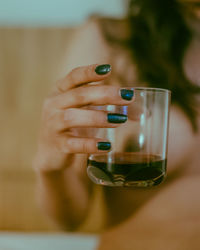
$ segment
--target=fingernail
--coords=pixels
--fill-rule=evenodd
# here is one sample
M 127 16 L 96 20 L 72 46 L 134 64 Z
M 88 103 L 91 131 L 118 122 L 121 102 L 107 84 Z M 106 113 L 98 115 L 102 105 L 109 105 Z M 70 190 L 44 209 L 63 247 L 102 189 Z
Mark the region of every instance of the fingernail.
M 102 64 L 104 65 L 100 65 L 96 67 L 95 72 L 100 75 L 104 75 L 110 72 L 111 70 L 111 66 L 108 64 Z
M 134 91 L 130 89 L 121 89 L 120 92 L 122 98 L 129 101 L 132 100 L 134 93 Z
M 109 113 L 107 116 L 107 121 L 111 123 L 123 123 L 127 121 L 127 115 L 114 113 Z
M 111 147 L 111 143 L 109 142 L 98 142 L 97 145 L 98 150 L 109 150 Z

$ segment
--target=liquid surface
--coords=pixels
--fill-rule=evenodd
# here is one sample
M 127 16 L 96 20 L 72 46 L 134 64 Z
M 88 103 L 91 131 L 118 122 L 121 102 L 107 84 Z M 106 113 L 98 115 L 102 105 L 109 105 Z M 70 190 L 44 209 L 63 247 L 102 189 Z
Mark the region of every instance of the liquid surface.
M 139 153 L 116 153 L 114 154 L 101 154 L 91 155 L 88 161 L 88 167 L 87 171 L 90 178 L 94 183 L 109 186 L 136 186 L 145 187 L 152 186 L 160 184 L 163 180 L 166 172 L 166 159 L 161 159 L 161 157 L 157 155 L 150 155 Z

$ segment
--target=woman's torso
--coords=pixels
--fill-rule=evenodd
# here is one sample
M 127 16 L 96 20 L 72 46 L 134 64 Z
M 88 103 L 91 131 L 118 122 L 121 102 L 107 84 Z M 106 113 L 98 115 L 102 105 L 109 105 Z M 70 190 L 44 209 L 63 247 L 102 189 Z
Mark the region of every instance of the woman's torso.
M 168 161 L 168 171 L 166 180 L 159 186 L 147 189 L 125 188 L 116 188 L 102 187 L 102 193 L 98 191 L 98 198 L 93 200 L 97 205 L 96 207 L 102 206 L 104 210 L 101 216 L 98 208 L 98 213 L 92 213 L 89 220 L 91 222 L 89 227 L 86 226 L 87 230 L 91 231 L 96 220 L 91 218 L 91 216 L 98 218 L 96 227 L 96 231 L 106 227 L 120 223 L 130 217 L 138 218 L 140 211 L 144 211 L 143 219 L 149 212 L 157 213 L 155 206 L 159 209 L 164 210 L 170 204 L 174 213 L 178 213 L 180 204 L 184 206 L 189 216 L 192 215 L 191 211 L 195 208 L 198 212 L 200 208 L 200 201 L 197 199 L 200 186 L 200 132 L 194 133 L 190 121 L 181 108 L 172 104 L 170 115 Z M 92 48 L 94 53 L 99 50 L 99 43 L 102 45 L 101 56 L 109 60 L 104 63 L 110 63 L 112 66 L 112 75 L 105 84 L 123 85 L 130 86 L 137 86 L 142 84 L 138 82 L 137 69 L 132 60 L 130 51 L 119 44 L 111 41 L 119 38 L 122 42 L 129 34 L 129 27 L 126 20 L 100 19 L 89 22 L 89 28 L 86 27 L 88 39 L 92 40 Z M 185 72 L 188 78 L 200 85 L 200 73 L 197 66 L 200 65 L 200 40 L 193 39 L 185 55 L 184 66 Z M 107 37 L 101 27 L 105 27 L 110 37 Z M 166 211 L 166 218 L 171 216 L 171 210 Z M 184 196 L 186 194 L 184 202 L 182 199 L 178 204 L 179 197 Z M 198 125 L 200 128 L 200 122 L 198 117 Z M 188 189 L 190 193 L 188 197 Z M 93 205 L 90 209 L 93 210 Z
M 137 212 L 144 206 L 151 206 L 151 200 L 157 201 L 159 207 L 165 207 L 164 201 L 169 202 L 168 197 L 170 196 L 172 201 L 178 196 L 185 192 L 187 193 L 188 186 L 181 184 L 186 181 L 188 185 L 194 187 L 196 182 L 200 186 L 200 136 L 200 132 L 194 134 L 189 120 L 186 116 L 181 108 L 176 106 L 171 106 L 170 122 L 168 164 L 168 176 L 163 184 L 157 187 L 148 189 L 124 188 L 112 188 L 104 187 L 105 200 L 107 207 L 107 219 L 108 225 L 116 224 L 124 220 L 130 216 L 137 216 Z M 109 47 L 111 58 L 112 58 L 110 62 L 113 68 L 111 84 L 125 84 L 129 86 L 135 86 L 139 84 L 137 76 L 137 70 L 132 62 L 131 53 L 123 48 L 118 44 Z M 198 68 L 200 64 L 200 40 L 194 38 L 185 54 L 184 67 L 187 78 L 200 85 L 200 72 Z M 104 20 L 104 28 L 106 24 L 114 37 L 120 35 L 120 30 L 124 30 L 124 32 L 121 36 L 122 41 L 128 34 L 128 27 L 125 21 L 111 20 Z M 191 196 L 198 197 L 198 190 L 194 189 Z M 195 204 L 187 204 L 187 198 L 186 200 L 186 207 L 195 206 Z M 160 204 L 160 196 L 163 190 L 162 200 L 162 204 Z M 172 192 L 177 189 L 177 193 Z M 198 205 L 200 203 L 197 199 Z

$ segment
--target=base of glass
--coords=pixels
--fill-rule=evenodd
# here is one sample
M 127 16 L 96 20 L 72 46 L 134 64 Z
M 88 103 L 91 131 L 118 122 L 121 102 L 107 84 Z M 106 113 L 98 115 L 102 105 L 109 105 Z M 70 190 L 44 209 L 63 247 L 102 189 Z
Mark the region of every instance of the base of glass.
M 87 172 L 90 179 L 96 184 L 105 186 L 116 187 L 150 187 L 158 185 L 163 182 L 163 181 L 165 177 L 165 173 L 160 174 L 160 175 L 155 178 L 146 180 L 132 180 L 131 178 L 127 179 L 124 176 L 120 175 L 116 175 L 111 178 L 102 171 L 92 166 L 88 166 Z

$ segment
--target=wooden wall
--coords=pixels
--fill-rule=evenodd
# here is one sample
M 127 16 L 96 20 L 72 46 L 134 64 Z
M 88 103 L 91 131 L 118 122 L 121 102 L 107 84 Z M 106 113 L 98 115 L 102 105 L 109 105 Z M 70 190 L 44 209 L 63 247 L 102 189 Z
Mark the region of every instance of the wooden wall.
M 14 230 L 39 231 L 43 230 L 47 231 L 56 230 L 53 226 L 49 224 L 47 220 L 37 207 L 35 196 L 35 176 L 32 167 L 32 162 L 36 147 L 37 136 L 40 120 L 40 116 L 41 106 L 44 98 L 47 94 L 50 87 L 58 77 L 59 68 L 64 58 L 67 45 L 73 30 L 69 29 L 53 28 L 42 29 L 4 28 L 0 28 L 0 135 L 1 139 L 0 148 L 0 230 Z

